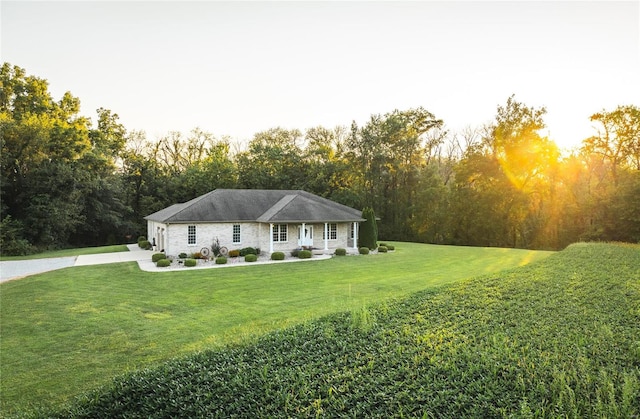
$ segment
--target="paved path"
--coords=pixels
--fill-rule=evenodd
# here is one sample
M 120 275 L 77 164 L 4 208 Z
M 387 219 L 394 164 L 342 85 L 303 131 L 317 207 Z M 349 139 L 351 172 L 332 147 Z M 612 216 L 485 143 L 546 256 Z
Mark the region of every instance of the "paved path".
M 137 244 L 130 244 L 128 252 L 119 252 L 56 258 L 52 258 L 12 261 L 0 261 L 0 282 L 3 282 L 49 271 L 75 266 L 83 266 L 103 264 L 136 261 L 151 260 L 152 251 L 141 250 Z
M 27 276 L 49 271 L 65 268 L 73 266 L 76 261 L 76 256 L 66 257 L 41 259 L 10 261 L 0 261 L 0 282 L 3 282 L 24 277 Z
M 272 261 L 263 255 L 257 262 L 246 263 L 243 258 L 229 259 L 229 264 L 217 265 L 212 261 L 204 262 L 200 261 L 197 267 L 187 268 L 177 263 L 173 263 L 169 268 L 158 268 L 151 259 L 154 252 L 140 249 L 137 244 L 129 244 L 129 252 L 119 252 L 56 258 L 39 259 L 15 261 L 0 261 L 0 282 L 3 282 L 53 270 L 76 266 L 84 266 L 126 262 L 137 262 L 141 270 L 151 272 L 179 270 L 204 269 L 254 265 L 270 263 L 299 262 L 331 258 L 331 255 L 316 255 L 311 259 L 288 258 L 283 261 Z

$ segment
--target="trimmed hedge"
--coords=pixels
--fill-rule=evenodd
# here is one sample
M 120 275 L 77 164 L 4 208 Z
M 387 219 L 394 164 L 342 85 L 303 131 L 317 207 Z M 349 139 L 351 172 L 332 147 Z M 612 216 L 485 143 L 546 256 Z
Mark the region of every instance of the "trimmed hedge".
M 226 264 L 227 262 L 227 258 L 223 256 L 220 256 L 215 259 L 215 264 Z
M 249 254 L 245 256 L 245 262 L 256 262 L 257 260 L 257 255 L 251 254 Z
M 346 254 L 346 249 L 342 248 L 337 248 L 335 251 L 335 255 L 338 256 L 345 256 Z
M 389 251 L 393 251 L 395 250 L 395 246 L 391 245 L 388 245 L 386 246 Z
M 239 256 L 245 256 L 249 254 L 256 254 L 258 253 L 256 249 L 257 248 L 250 247 L 246 247 L 239 250 Z
M 196 266 L 197 262 L 195 259 L 192 259 L 188 258 L 190 259 L 185 259 L 184 264 L 185 267 L 192 267 Z
M 141 240 L 143 241 L 139 241 L 138 244 L 139 247 L 145 250 L 148 250 L 152 248 L 152 247 L 149 241 L 147 240 Z
M 359 253 L 362 255 L 366 255 L 369 254 L 369 248 L 367 247 L 360 247 L 359 249 Z
M 282 252 L 275 252 L 271 254 L 271 260 L 284 260 L 285 258 L 285 254 Z
M 300 252 L 299 250 L 298 257 L 301 259 L 308 259 L 312 257 L 312 252 L 308 250 L 301 250 Z
M 379 253 L 387 253 L 388 251 L 388 250 L 387 246 L 379 246 L 377 250 L 378 250 Z
M 181 259 L 185 259 L 189 257 L 188 256 L 187 254 L 183 252 L 184 253 L 180 253 L 178 257 Z
M 152 260 L 153 262 L 157 262 L 162 259 L 166 259 L 166 255 L 163 253 L 156 253 L 152 255 Z
M 159 267 L 167 267 L 171 265 L 171 260 L 164 258 L 166 259 L 161 259 L 156 262 L 156 266 Z

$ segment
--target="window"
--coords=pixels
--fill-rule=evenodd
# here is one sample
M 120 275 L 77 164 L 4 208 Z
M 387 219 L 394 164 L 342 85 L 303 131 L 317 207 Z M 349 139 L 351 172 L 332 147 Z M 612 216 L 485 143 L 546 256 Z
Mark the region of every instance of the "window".
M 191 225 L 189 226 L 188 227 L 188 245 L 195 245 L 196 243 L 196 227 L 195 225 Z
M 285 224 L 274 224 L 273 227 L 273 235 L 272 237 L 274 242 L 288 242 L 287 225 Z
M 328 224 L 329 238 L 329 240 L 337 240 L 337 224 L 335 223 L 330 223 L 332 224 Z M 326 238 L 326 233 L 324 228 L 323 230 L 323 240 L 327 239 Z
M 234 244 L 238 244 L 241 243 L 241 226 L 238 224 L 234 224 L 233 227 L 232 240 Z

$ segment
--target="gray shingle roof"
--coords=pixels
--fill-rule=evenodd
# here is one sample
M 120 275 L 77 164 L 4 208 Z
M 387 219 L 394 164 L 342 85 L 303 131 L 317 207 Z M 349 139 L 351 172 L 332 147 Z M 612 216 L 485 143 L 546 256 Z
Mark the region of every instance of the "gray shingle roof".
M 185 203 L 176 204 L 149 215 L 144 219 L 165 223 L 216 222 L 230 222 L 253 221 L 265 223 L 307 222 L 349 222 L 364 221 L 360 211 L 304 191 L 298 190 L 260 190 L 238 189 L 217 189 Z

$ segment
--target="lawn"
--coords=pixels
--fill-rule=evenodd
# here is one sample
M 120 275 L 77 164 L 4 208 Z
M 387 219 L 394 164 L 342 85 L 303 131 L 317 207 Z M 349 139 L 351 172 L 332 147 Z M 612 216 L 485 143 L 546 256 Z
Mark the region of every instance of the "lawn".
M 393 243 L 397 250 L 388 254 L 338 257 L 320 261 L 161 273 L 141 272 L 136 263 L 131 263 L 69 268 L 2 284 L 0 363 L 2 367 L 1 398 L 3 412 L 23 411 L 42 404 L 59 404 L 82 392 L 107 382 L 114 376 L 196 351 L 254 339 L 267 332 L 301 323 L 330 313 L 358 309 L 394 297 L 400 297 L 416 291 L 453 283 L 472 276 L 494 273 L 546 258 L 553 253 L 512 249 L 439 246 L 410 243 Z
M 29 260 L 47 258 L 67 257 L 72 256 L 88 255 L 106 253 L 125 252 L 129 250 L 127 245 L 112 245 L 108 246 L 91 247 L 66 249 L 45 252 L 22 256 L 0 256 L 0 261 Z
M 640 245 L 580 243 L 534 264 L 425 289 L 412 294 L 325 317 L 263 335 L 252 342 L 188 355 L 151 368 L 135 371 L 83 396 L 62 409 L 39 415 L 46 418 L 285 417 L 564 418 L 640 418 Z

